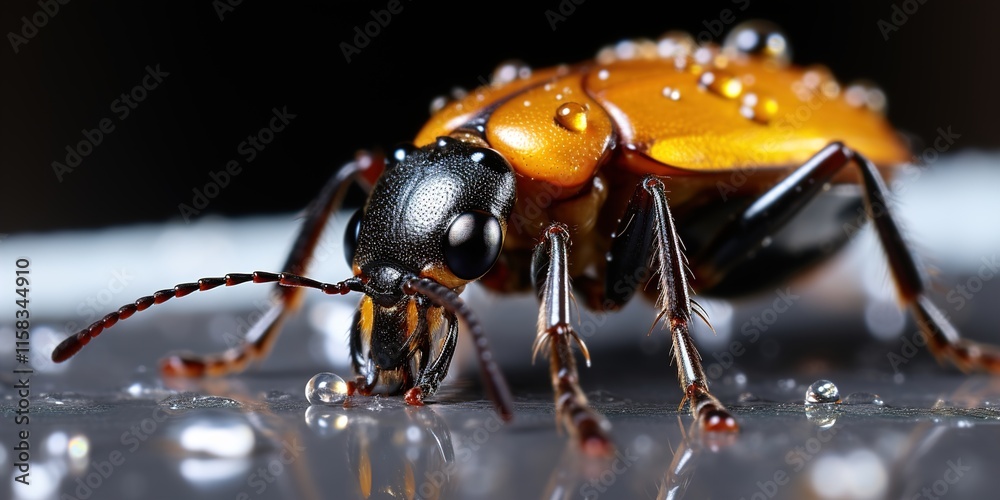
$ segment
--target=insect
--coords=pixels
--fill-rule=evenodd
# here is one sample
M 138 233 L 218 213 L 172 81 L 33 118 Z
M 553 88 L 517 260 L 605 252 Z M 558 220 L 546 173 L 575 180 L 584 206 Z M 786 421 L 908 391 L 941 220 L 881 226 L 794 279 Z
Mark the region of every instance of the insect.
M 312 204 L 281 273 L 234 274 L 182 284 L 136 300 L 65 340 L 53 353 L 54 361 L 66 360 L 105 329 L 149 306 L 196 291 L 248 282 L 277 283 L 281 301 L 258 323 L 255 336 L 244 346 L 213 356 L 169 356 L 162 365 L 165 374 L 191 377 L 231 373 L 266 355 L 286 318 L 301 300 L 303 288 L 317 288 L 328 294 L 362 293 L 349 333 L 349 349 L 357 380 L 350 389 L 362 394 L 402 395 L 415 406 L 434 394 L 448 370 L 463 320 L 472 334 L 488 391 L 502 416 L 512 417 L 511 394 L 489 351 L 481 325 L 459 295 L 473 281 L 500 293 L 534 290 L 540 303 L 533 355 L 548 357 L 558 422 L 590 453 L 601 454 L 613 449 L 608 421 L 591 407 L 579 384 L 575 347 L 589 363 L 590 354 L 571 324 L 571 302 L 578 296 L 587 308 L 614 312 L 640 293 L 654 301 L 658 314 L 651 321 L 668 329 L 684 404 L 706 432 L 735 433 L 740 426 L 722 402 L 712 394 L 689 329 L 695 315 L 706 317 L 691 294 L 741 295 L 772 287 L 822 261 L 850 239 L 842 229 L 863 206 L 884 248 L 899 296 L 916 318 L 932 354 L 965 370 L 1000 371 L 998 349 L 962 339 L 926 295 L 923 273 L 908 249 L 889 207 L 886 183 L 911 156 L 880 111 L 881 93 L 864 87 L 844 89 L 825 68 L 792 66 L 786 40 L 770 23 L 756 22 L 735 27 L 722 45 L 697 46 L 690 36 L 670 32 L 658 41 L 624 42 L 586 62 L 532 71 L 515 64 L 501 66 L 491 83 L 436 108 L 414 140 L 385 156 L 364 155 L 337 171 Z M 369 189 L 367 201 L 349 221 L 343 244 L 353 275 L 338 283 L 322 283 L 302 276 L 326 223 L 352 181 Z M 807 231 L 788 231 L 797 219 L 811 222 Z

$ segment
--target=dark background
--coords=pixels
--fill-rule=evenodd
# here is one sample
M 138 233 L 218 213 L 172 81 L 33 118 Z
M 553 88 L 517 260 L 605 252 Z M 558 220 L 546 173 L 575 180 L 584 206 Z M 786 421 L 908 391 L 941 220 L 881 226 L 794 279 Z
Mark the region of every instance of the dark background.
M 179 203 L 192 203 L 192 189 L 209 181 L 209 172 L 222 170 L 228 160 L 239 160 L 244 171 L 210 203 L 205 213 L 232 215 L 296 211 L 304 206 L 331 172 L 361 148 L 387 147 L 412 138 L 427 118 L 429 101 L 456 86 L 473 87 L 502 61 L 516 57 L 536 67 L 590 58 L 601 46 L 629 37 L 657 37 L 671 28 L 702 32 L 729 7 L 740 20 L 763 17 L 781 24 L 791 41 L 795 63 L 826 63 L 842 81 L 868 77 L 882 86 L 889 97 L 889 117 L 897 126 L 919 136 L 934 138 L 937 128 L 951 126 L 965 148 L 991 148 L 1000 144 L 994 123 L 1000 107 L 995 59 L 1000 40 L 995 21 L 1000 5 L 976 1 L 927 1 L 916 10 L 885 42 L 876 23 L 891 19 L 893 1 L 779 2 L 747 1 L 647 2 L 587 0 L 576 7 L 553 32 L 544 12 L 561 8 L 558 0 L 545 0 L 526 7 L 499 2 L 446 4 L 402 0 L 403 10 L 348 64 L 339 45 L 353 40 L 355 27 L 371 21 L 370 9 L 383 10 L 389 2 L 242 2 L 220 20 L 212 2 L 98 2 L 71 0 L 15 54 L 7 37 L 41 8 L 36 1 L 3 2 L 0 25 L 6 43 L 0 45 L 0 157 L 2 168 L 0 234 L 177 220 Z M 59 182 L 50 164 L 66 159 L 65 147 L 82 140 L 81 129 L 95 129 L 103 118 L 110 118 L 116 127 L 76 169 Z M 267 124 L 274 106 L 298 115 L 252 163 L 246 163 L 236 146 Z M 158 65 L 170 75 L 123 121 L 109 108 L 116 98 L 140 82 L 148 65 Z

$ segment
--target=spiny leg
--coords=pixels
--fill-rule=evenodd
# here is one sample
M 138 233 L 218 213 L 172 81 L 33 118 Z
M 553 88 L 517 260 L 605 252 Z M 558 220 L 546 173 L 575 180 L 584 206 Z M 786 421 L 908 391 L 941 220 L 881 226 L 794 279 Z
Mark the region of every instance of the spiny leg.
M 163 375 L 189 377 L 218 376 L 241 371 L 253 360 L 263 359 L 270 351 L 280 332 L 285 319 L 298 308 L 302 299 L 302 289 L 279 286 L 275 290 L 274 304 L 251 328 L 244 343 L 221 353 L 208 355 L 178 354 L 168 356 L 160 362 Z M 340 168 L 324 187 L 318 196 L 308 207 L 304 221 L 281 270 L 300 275 L 305 272 L 332 213 L 339 207 L 352 180 L 371 181 L 382 171 L 382 158 L 361 152 L 356 159 Z
M 709 287 L 721 280 L 725 273 L 746 260 L 747 254 L 761 245 L 763 240 L 790 220 L 840 172 L 849 165 L 855 165 L 859 171 L 868 218 L 872 220 L 885 252 L 901 301 L 911 309 L 932 354 L 939 360 L 948 360 L 964 371 L 977 369 L 1000 374 L 1000 351 L 997 347 L 962 339 L 944 315 L 927 297 L 924 276 L 907 246 L 897 223 L 888 206 L 889 192 L 875 165 L 863 156 L 836 141 L 826 147 L 759 198 L 738 218 L 722 230 L 697 258 L 699 280 Z
M 614 308 L 628 301 L 640 284 L 645 284 L 652 270 L 658 268 L 659 297 L 656 306 L 659 311 L 657 322 L 665 316 L 672 340 L 672 351 L 678 366 L 679 383 L 684 395 L 681 405 L 689 401 L 692 414 L 707 431 L 737 432 L 739 426 L 722 403 L 710 392 L 699 354 L 688 329 L 692 316 L 692 306 L 686 261 L 670 210 L 662 181 L 653 176 L 646 176 L 636 188 L 613 241 L 606 272 L 605 303 L 607 308 Z M 704 318 L 704 314 L 698 307 L 694 311 Z
M 533 356 L 547 347 L 549 351 L 551 379 L 555 396 L 557 419 L 562 426 L 578 440 L 584 452 L 594 455 L 606 455 L 612 453 L 613 445 L 609 436 L 610 425 L 606 419 L 590 407 L 587 399 L 580 387 L 573 349 L 573 342 L 579 345 L 589 365 L 590 357 L 585 345 L 570 325 L 570 306 L 571 294 L 568 270 L 568 253 L 569 235 L 564 225 L 554 223 L 545 230 L 542 241 L 535 248 L 532 261 L 532 276 L 541 304 L 538 320 L 538 330 L 533 351 Z

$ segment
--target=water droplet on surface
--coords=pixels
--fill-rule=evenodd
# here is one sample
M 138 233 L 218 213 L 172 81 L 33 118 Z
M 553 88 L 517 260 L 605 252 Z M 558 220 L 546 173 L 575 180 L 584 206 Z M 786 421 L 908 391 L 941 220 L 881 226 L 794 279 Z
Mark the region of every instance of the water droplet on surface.
M 782 67 L 791 62 L 791 50 L 783 32 L 776 24 L 761 20 L 755 20 L 739 24 L 732 29 L 722 42 L 724 51 L 738 55 L 755 55 L 763 57 L 776 63 Z
M 305 420 L 307 425 L 313 432 L 322 437 L 330 437 L 337 434 L 348 426 L 349 422 L 349 417 L 345 413 L 326 406 L 310 406 L 305 413 Z
M 702 73 L 699 77 L 699 86 L 717 95 L 730 99 L 735 99 L 742 93 L 743 89 L 742 82 L 738 79 L 727 73 L 717 70 L 710 70 Z
M 782 379 L 778 380 L 777 384 L 779 388 L 785 391 L 791 391 L 796 387 L 796 383 L 794 379 L 790 378 L 785 378 L 787 379 Z
M 723 383 L 727 385 L 734 385 L 738 387 L 745 387 L 747 383 L 747 377 L 744 373 L 740 372 L 736 372 L 730 376 L 727 376 L 723 379 Z
M 840 402 L 840 397 L 839 390 L 834 383 L 828 380 L 818 380 L 810 385 L 807 390 L 805 396 L 805 400 L 806 404 L 823 404 L 836 403 Z
M 843 400 L 843 404 L 848 405 L 862 405 L 866 404 L 879 406 L 883 406 L 884 402 L 881 397 L 876 394 L 865 392 L 856 392 L 846 396 Z
M 556 122 L 567 129 L 576 132 L 581 133 L 585 131 L 587 127 L 587 109 L 582 105 L 575 102 L 568 102 L 559 106 L 556 111 L 555 118 Z
M 598 72 L 598 79 L 602 80 L 606 80 L 609 78 L 609 74 L 608 70 L 604 69 L 603 69 Z
M 807 405 L 805 406 L 806 416 L 809 421 L 820 428 L 827 429 L 831 428 L 836 423 L 837 419 L 841 413 L 839 409 L 836 405 Z
M 327 372 L 315 374 L 308 382 L 305 389 L 305 395 L 310 404 L 316 405 L 320 405 L 324 404 L 328 405 L 341 403 L 346 399 L 348 390 L 346 382 L 342 378 L 335 374 Z

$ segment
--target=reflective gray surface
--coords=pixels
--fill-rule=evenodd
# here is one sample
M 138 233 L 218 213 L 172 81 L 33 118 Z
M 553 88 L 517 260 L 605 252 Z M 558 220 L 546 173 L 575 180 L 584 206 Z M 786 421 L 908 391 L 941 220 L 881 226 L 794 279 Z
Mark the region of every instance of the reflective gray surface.
M 585 459 L 556 427 L 545 361 L 529 364 L 535 310 L 530 297 L 496 297 L 474 288 L 464 295 L 481 317 L 516 395 L 516 421 L 502 426 L 482 395 L 467 351 L 460 352 L 447 385 L 425 408 L 406 407 L 399 398 L 359 398 L 345 405 L 309 407 L 303 392 L 309 377 L 326 370 L 347 377 L 345 323 L 356 299 L 312 296 L 283 333 L 272 356 L 243 375 L 197 382 L 159 378 L 156 361 L 177 348 L 208 353 L 233 345 L 260 312 L 265 288 L 222 290 L 171 301 L 113 327 L 67 364 L 53 365 L 46 360 L 52 346 L 76 325 L 151 291 L 203 276 L 275 269 L 294 229 L 290 216 L 255 220 L 209 222 L 191 227 L 141 227 L 89 233 L 10 236 L 3 250 L 33 258 L 33 316 L 30 442 L 31 486 L 14 483 L 18 426 L 11 425 L 17 405 L 11 341 L 0 344 L 0 406 L 4 422 L 0 436 L 1 498 L 682 498 L 751 499 L 782 498 L 994 498 L 1000 485 L 1000 379 L 939 366 L 924 348 L 913 345 L 915 330 L 909 317 L 895 312 L 880 252 L 868 233 L 820 273 L 788 286 L 797 299 L 756 338 L 745 333 L 781 296 L 778 291 L 731 304 L 704 299 L 718 334 L 699 326 L 696 335 L 714 390 L 738 418 L 743 431 L 725 440 L 692 431 L 690 415 L 676 410 L 681 398 L 663 331 L 644 336 L 654 315 L 648 304 L 634 303 L 623 313 L 605 318 L 581 311 L 581 323 L 601 325 L 586 337 L 595 365 L 582 373 L 582 383 L 595 407 L 609 417 L 619 454 L 608 460 Z M 976 157 L 937 164 L 948 175 L 928 173 L 907 186 L 900 203 L 908 234 L 940 270 L 933 299 L 969 338 L 1000 343 L 996 330 L 1000 282 L 982 271 L 998 252 L 995 157 Z M 842 403 L 804 405 L 808 386 L 823 378 L 836 384 Z M 330 281 L 347 276 L 338 247 L 331 246 L 312 274 Z M 970 298 L 952 300 L 963 285 Z M 2 318 L 13 317 L 13 309 L 3 304 Z M 12 339 L 10 327 L 3 325 L 2 339 Z

